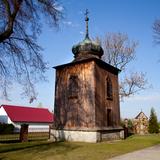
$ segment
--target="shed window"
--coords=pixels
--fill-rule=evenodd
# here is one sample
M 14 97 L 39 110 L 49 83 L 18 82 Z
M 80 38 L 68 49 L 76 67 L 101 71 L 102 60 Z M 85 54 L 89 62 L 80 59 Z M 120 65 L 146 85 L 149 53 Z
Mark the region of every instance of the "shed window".
M 69 78 L 68 93 L 69 98 L 77 98 L 78 96 L 79 87 L 78 80 L 78 76 L 76 75 L 71 75 Z

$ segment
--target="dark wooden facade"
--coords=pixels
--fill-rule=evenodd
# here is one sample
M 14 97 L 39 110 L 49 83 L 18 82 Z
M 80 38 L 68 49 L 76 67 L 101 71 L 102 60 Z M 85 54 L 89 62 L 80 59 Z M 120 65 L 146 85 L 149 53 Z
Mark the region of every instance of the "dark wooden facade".
M 55 67 L 56 71 L 55 101 L 55 105 L 54 112 L 56 119 L 56 129 L 79 130 L 103 130 L 115 128 L 119 127 L 120 121 L 119 99 L 118 82 L 118 74 L 119 70 L 113 67 L 101 60 L 96 58 L 83 59 L 85 60 L 78 61 Z
M 120 119 L 118 81 L 118 69 L 108 64 L 101 60 L 101 58 L 104 52 L 103 49 L 99 43 L 93 41 L 89 38 L 88 27 L 88 11 L 86 10 L 85 16 L 86 26 L 86 32 L 84 40 L 80 42 L 72 47 L 72 51 L 74 55 L 74 60 L 70 63 L 58 66 L 55 67 L 56 71 L 55 99 L 55 103 L 54 110 L 55 120 L 54 127 L 51 131 L 53 139 L 56 140 L 61 140 L 63 139 L 73 141 L 98 142 L 105 140 L 116 139 L 123 138 L 122 128 L 120 126 Z

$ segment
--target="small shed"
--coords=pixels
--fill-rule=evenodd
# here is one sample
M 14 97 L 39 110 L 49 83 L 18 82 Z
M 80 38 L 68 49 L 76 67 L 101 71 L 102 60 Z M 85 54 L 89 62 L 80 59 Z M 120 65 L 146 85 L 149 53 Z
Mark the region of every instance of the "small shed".
M 31 125 L 47 125 L 52 124 L 54 120 L 53 113 L 52 113 L 46 108 L 39 108 L 27 107 L 21 106 L 5 105 L 1 105 L 0 109 L 0 113 L 2 113 L 0 116 L 2 118 L 0 118 L 3 123 L 5 123 L 5 121 L 8 123 L 13 123 L 11 124 L 19 125 L 21 126 L 20 131 L 20 141 L 27 141 L 28 139 L 28 126 Z
M 134 118 L 133 123 L 134 133 L 137 134 L 143 135 L 148 133 L 148 118 L 142 111 Z

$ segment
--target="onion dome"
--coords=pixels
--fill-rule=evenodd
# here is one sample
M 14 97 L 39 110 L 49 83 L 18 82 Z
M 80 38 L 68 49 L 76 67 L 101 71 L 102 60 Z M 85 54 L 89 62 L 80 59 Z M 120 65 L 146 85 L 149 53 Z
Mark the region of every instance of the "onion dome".
M 72 49 L 73 55 L 74 53 L 75 60 L 90 58 L 95 57 L 95 58 L 99 58 L 100 59 L 103 54 L 103 50 L 99 43 L 93 41 L 89 38 L 88 25 L 89 18 L 88 17 L 88 11 L 87 9 L 85 14 L 86 16 L 85 20 L 86 22 L 86 32 L 85 39 L 81 42 L 73 46 Z

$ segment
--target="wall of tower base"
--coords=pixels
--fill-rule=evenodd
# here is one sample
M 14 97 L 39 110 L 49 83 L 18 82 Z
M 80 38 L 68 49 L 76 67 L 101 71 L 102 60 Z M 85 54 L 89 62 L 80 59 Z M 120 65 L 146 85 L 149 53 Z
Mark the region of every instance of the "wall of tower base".
M 91 142 L 93 143 L 105 141 L 114 140 L 124 139 L 124 133 L 123 129 L 115 129 L 115 127 L 113 131 L 112 129 L 110 130 L 93 131 L 84 131 L 63 130 L 59 130 L 51 129 L 50 132 L 50 140 L 55 141 L 69 141 L 86 142 Z

